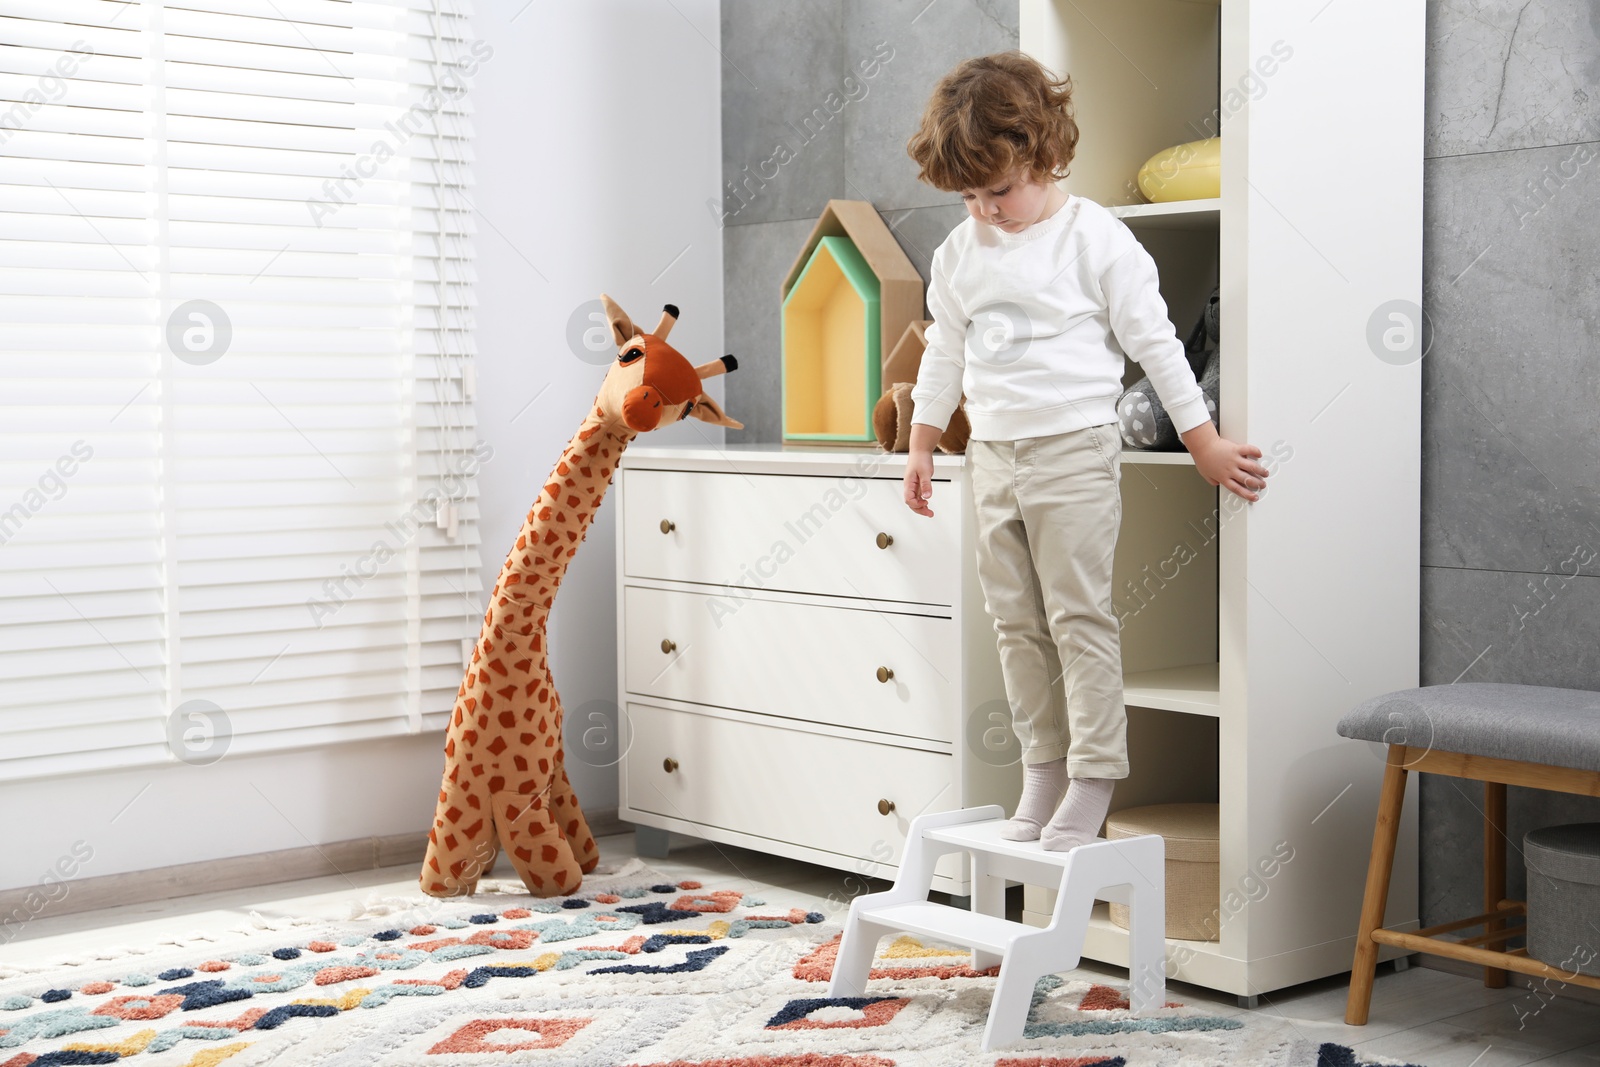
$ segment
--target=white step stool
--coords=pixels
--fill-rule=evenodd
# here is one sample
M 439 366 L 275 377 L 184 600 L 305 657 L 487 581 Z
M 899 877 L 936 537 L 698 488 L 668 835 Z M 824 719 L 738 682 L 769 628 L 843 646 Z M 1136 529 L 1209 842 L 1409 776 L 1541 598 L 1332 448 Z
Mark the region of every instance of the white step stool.
M 1163 1006 L 1165 998 L 1165 919 L 1164 840 L 1157 835 L 1093 842 L 1065 852 L 1045 851 L 1039 842 L 1012 842 L 998 836 L 1005 812 L 996 804 L 982 807 L 920 815 L 912 820 L 896 882 L 888 891 L 858 896 L 852 901 L 828 992 L 830 998 L 863 996 L 879 939 L 887 933 L 903 931 L 970 947 L 976 971 L 1000 964 L 1000 972 L 982 1042 L 984 1052 L 1021 1040 L 1037 979 L 1077 967 L 1091 910 L 1097 898 L 1130 905 L 1130 1007 L 1135 1013 Z M 973 856 L 971 912 L 926 900 L 940 856 L 964 851 Z M 1059 888 L 1050 924 L 1042 929 L 1004 919 L 1006 879 Z

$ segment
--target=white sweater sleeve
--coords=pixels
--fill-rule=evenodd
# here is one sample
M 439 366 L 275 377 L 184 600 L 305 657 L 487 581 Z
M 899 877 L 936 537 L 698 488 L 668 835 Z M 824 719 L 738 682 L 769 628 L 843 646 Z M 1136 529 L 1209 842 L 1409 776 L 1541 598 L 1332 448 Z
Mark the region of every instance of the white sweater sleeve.
M 926 346 L 920 361 L 917 379 L 911 393 L 913 404 L 912 422 L 932 425 L 944 431 L 959 404 L 962 394 L 965 363 L 965 340 L 969 320 L 962 311 L 951 290 L 943 262 L 949 246 L 942 246 L 933 257 L 927 299 L 931 322 L 925 332 Z
M 1183 344 L 1178 339 L 1159 290 L 1156 264 L 1145 248 L 1121 223 L 1117 225 L 1126 241 L 1123 251 L 1101 275 L 1100 285 L 1107 304 L 1111 328 L 1127 356 L 1142 365 L 1177 431 L 1181 434 L 1210 419 L 1203 393 L 1188 363 Z

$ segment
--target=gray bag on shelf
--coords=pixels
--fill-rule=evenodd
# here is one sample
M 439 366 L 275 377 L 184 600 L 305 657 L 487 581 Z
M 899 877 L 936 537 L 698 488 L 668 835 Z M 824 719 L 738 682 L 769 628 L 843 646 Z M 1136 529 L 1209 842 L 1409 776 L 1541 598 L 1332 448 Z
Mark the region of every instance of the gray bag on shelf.
M 1147 374 L 1125 391 L 1117 404 L 1119 432 L 1126 448 L 1150 451 L 1180 451 L 1184 447 Z M 1218 317 L 1217 313 L 1219 292 L 1214 288 L 1204 311 L 1185 345 L 1185 354 L 1198 381 L 1214 425 L 1218 424 L 1218 404 L 1220 372 Z

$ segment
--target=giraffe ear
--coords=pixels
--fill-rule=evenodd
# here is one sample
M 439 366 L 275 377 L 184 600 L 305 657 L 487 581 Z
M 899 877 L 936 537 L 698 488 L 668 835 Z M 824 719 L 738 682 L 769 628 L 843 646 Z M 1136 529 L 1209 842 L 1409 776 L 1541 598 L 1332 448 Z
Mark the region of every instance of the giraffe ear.
M 604 311 L 612 332 L 612 339 L 619 349 L 640 333 L 628 316 L 615 301 L 606 294 L 602 293 L 600 298 Z
M 692 408 L 689 413 L 693 417 L 714 425 L 735 429 L 744 429 L 744 424 L 728 416 L 713 398 L 703 392 L 694 399 Z

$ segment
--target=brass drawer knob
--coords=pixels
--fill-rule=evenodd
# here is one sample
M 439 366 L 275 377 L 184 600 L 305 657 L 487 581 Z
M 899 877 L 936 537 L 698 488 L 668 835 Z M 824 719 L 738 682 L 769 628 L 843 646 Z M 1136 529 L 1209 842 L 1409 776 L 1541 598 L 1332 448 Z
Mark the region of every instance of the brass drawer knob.
M 895 805 L 893 801 L 886 799 L 880 799 L 877 805 L 877 809 L 880 815 L 886 816 L 895 810 Z
M 669 654 L 673 652 L 676 648 L 675 642 L 664 638 L 662 641 L 660 646 L 663 653 Z
M 667 518 L 660 521 L 659 528 L 663 534 L 670 534 L 675 528 L 675 523 Z
M 876 671 L 877 680 L 883 684 L 889 681 L 895 676 L 892 668 L 881 666 Z
M 663 768 L 666 773 L 673 773 L 679 766 L 678 761 L 670 757 L 664 759 L 663 764 Z
M 879 532 L 876 537 L 876 545 L 881 549 L 885 549 L 892 545 L 894 539 L 891 535 L 885 532 Z

